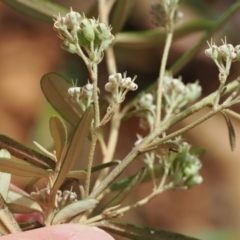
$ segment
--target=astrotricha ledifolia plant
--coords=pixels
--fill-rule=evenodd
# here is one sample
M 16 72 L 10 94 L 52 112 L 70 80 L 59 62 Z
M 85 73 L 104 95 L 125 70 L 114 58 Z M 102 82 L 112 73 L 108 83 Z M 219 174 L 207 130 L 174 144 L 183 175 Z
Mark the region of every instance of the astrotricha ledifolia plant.
M 235 144 L 235 133 L 228 115 L 239 118 L 238 114 L 228 108 L 240 102 L 240 83 L 238 79 L 227 84 L 227 81 L 232 63 L 240 60 L 240 45 L 234 46 L 228 43 L 226 37 L 219 46 L 210 39 L 205 53 L 216 65 L 219 71 L 219 88 L 214 92 L 205 98 L 198 100 L 201 94 L 201 87 L 198 82 L 185 84 L 180 77 L 174 77 L 175 72 L 190 60 L 194 53 L 213 33 L 239 6 L 239 2 L 234 5 L 213 27 L 209 29 L 200 41 L 170 69 L 166 69 L 169 52 L 173 39 L 174 25 L 183 15 L 179 9 L 179 0 L 160 0 L 151 5 L 151 12 L 155 23 L 166 37 L 157 82 L 158 83 L 141 93 L 130 102 L 125 101 L 126 94 L 130 91 L 138 91 L 137 76 L 132 78 L 128 76 L 127 72 L 121 73 L 117 71 L 113 49 L 117 32 L 108 23 L 108 16 L 113 5 L 114 1 L 99 1 L 99 19 L 89 18 L 72 10 L 63 17 L 61 14 L 54 16 L 54 29 L 62 40 L 62 46 L 66 51 L 78 55 L 86 65 L 89 75 L 86 85 L 80 87 L 67 81 L 57 73 L 49 73 L 43 76 L 41 83 L 42 90 L 47 99 L 63 118 L 53 116 L 50 120 L 50 130 L 54 143 L 55 150 L 51 152 L 42 147 L 39 143 L 35 143 L 42 153 L 28 148 L 4 135 L 0 135 L 1 159 L 1 209 L 5 210 L 0 214 L 1 222 L 0 231 L 2 235 L 34 228 L 64 223 L 76 223 L 93 225 L 132 239 L 190 239 L 180 234 L 123 223 L 117 221 L 123 214 L 132 209 L 146 204 L 156 196 L 170 189 L 178 189 L 185 190 L 202 183 L 203 179 L 199 172 L 201 165 L 199 158 L 203 148 L 192 149 L 190 143 L 182 139 L 182 134 L 200 124 L 219 112 L 223 114 L 229 131 L 230 145 L 233 151 Z M 130 152 L 122 159 L 114 159 L 120 127 L 123 118 L 127 119 L 136 115 L 139 119 L 139 127 L 147 132 L 146 136 L 137 135 L 135 144 Z M 98 65 L 106 56 L 109 77 L 105 84 L 107 108 L 101 105 L 99 100 Z M 147 181 L 152 181 L 152 190 L 150 194 L 130 205 L 124 205 L 123 200 L 140 184 Z M 11 174 L 32 177 L 31 181 L 27 184 L 25 191 L 29 192 L 29 197 L 9 189 Z M 11 213 L 31 213 L 38 212 L 42 215 L 42 223 L 35 222 L 18 224 Z M 187 117 L 206 107 L 210 109 L 206 114 L 190 124 L 170 133 L 167 131 Z M 143 161 L 145 167 L 140 168 L 133 176 L 116 180 L 127 167 L 137 159 Z M 102 163 L 98 165 L 94 164 L 95 151 L 98 144 L 102 153 Z M 74 163 L 80 161 L 85 163 L 85 169 L 72 169 Z M 44 179 L 47 186 L 39 190 L 35 185 L 40 179 Z M 82 154 L 84 145 L 87 141 L 90 145 L 88 156 Z M 112 192 L 116 195 L 101 205 L 102 199 Z M 103 134 L 104 128 L 109 123 L 109 135 Z M 79 194 L 75 192 L 73 186 L 77 181 Z M 92 172 L 97 172 L 98 176 L 93 181 Z M 115 32 L 115 38 L 111 32 Z M 222 99 L 224 95 L 228 96 Z

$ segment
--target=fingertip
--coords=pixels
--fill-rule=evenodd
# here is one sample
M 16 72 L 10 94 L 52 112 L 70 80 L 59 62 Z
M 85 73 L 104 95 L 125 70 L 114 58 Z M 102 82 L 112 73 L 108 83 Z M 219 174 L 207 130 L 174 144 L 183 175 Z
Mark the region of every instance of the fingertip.
M 32 239 L 39 240 L 53 239 L 64 240 L 79 240 L 77 239 L 86 240 L 100 240 L 98 239 L 105 240 L 114 240 L 114 238 L 112 237 L 104 231 L 96 227 L 86 226 L 88 225 L 72 224 L 63 224 L 59 225 L 56 225 L 48 227 L 41 228 L 33 230 L 20 233 L 12 234 L 1 237 L 1 240 L 17 240 L 21 239 L 28 240 Z

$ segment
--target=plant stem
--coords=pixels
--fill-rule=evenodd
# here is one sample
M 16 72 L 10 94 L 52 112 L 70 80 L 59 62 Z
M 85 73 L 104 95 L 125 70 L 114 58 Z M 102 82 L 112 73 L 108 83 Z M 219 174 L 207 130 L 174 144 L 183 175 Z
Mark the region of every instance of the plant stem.
M 164 137 L 158 141 L 154 141 L 154 143 L 152 143 L 146 146 L 145 148 L 151 148 L 169 140 L 182 134 L 186 132 L 200 124 L 210 118 L 214 115 L 220 111 L 233 105 L 239 102 L 235 101 L 237 102 L 232 101 L 234 102 L 223 103 L 225 104 L 220 105 L 215 108 L 199 119 L 195 121 L 183 128 L 173 133 L 168 135 L 169 136 Z
M 93 161 L 96 145 L 98 137 L 97 138 L 98 132 L 96 132 L 92 134 L 92 138 L 90 150 L 88 161 L 87 172 L 86 180 L 85 185 L 85 197 L 87 198 L 89 194 L 90 184 L 91 176 L 91 172 Z
M 97 128 L 100 122 L 100 112 L 99 108 L 98 93 L 98 78 L 97 76 L 98 72 L 98 68 L 97 64 L 93 63 L 94 64 L 89 64 L 88 67 L 89 72 L 93 85 L 93 93 L 94 111 L 94 128 Z
M 112 160 L 113 159 L 113 155 L 115 152 L 116 147 L 119 134 L 119 132 L 121 117 L 119 111 L 119 105 L 118 108 L 112 118 L 111 123 L 110 129 L 110 133 L 107 146 L 107 154 L 104 156 L 102 164 L 103 162 L 103 164 L 108 162 Z M 100 173 L 95 185 L 95 187 L 99 185 L 99 184 L 106 175 L 108 173 L 109 169 L 103 169 Z
M 163 126 L 160 126 L 157 128 L 151 133 L 146 137 L 143 140 L 138 146 L 134 147 L 130 153 L 126 156 L 118 166 L 114 168 L 111 172 L 101 183 L 89 196 L 94 198 L 98 197 L 101 193 L 101 192 L 105 190 L 112 181 L 121 174 L 124 169 L 140 154 L 139 149 L 146 147 L 148 144 L 163 132 L 170 128 L 172 126 L 189 116 L 203 108 L 209 105 L 211 105 L 216 96 L 216 92 L 214 92 L 197 103 L 184 111 L 180 113 L 175 117 L 168 123 Z M 235 81 L 230 83 L 227 85 L 227 89 L 224 94 L 225 94 L 233 90 L 239 86 L 239 82 L 240 81 L 236 80 Z M 187 131 L 190 129 L 184 129 Z M 218 111 L 221 110 L 220 108 Z M 180 132 L 183 133 L 183 131 Z
M 98 73 L 97 68 L 97 64 L 93 63 L 91 67 L 91 64 L 88 65 L 88 67 L 89 73 L 93 83 L 93 92 L 94 112 L 94 127 L 92 131 L 92 139 L 91 144 L 88 161 L 87 172 L 86 180 L 85 185 L 85 196 L 88 197 L 90 187 L 91 173 L 92 166 L 94 157 L 95 150 L 99 132 L 98 128 L 100 121 L 100 114 L 98 96 L 98 81 L 97 75 Z
M 166 67 L 168 56 L 171 44 L 172 44 L 173 33 L 174 32 L 170 31 L 167 33 L 166 42 L 164 48 L 161 64 L 160 69 L 158 80 L 157 100 L 156 107 L 155 127 L 156 128 L 160 125 L 161 121 L 161 117 L 162 93 L 162 89 Z
M 238 120 L 240 120 L 240 114 L 229 109 L 226 109 L 225 112 L 231 116 Z
M 153 192 L 149 195 L 143 199 L 133 204 L 122 208 L 115 211 L 114 211 L 113 215 L 120 215 L 132 209 L 150 202 L 152 199 L 154 197 L 164 191 L 162 190 L 164 189 L 158 190 Z M 106 218 L 107 217 L 102 214 L 100 215 L 98 215 L 85 221 L 84 224 L 88 224 L 102 220 Z
M 47 210 L 47 216 L 45 222 L 44 222 L 46 226 L 50 226 L 53 218 L 55 204 L 55 200 L 57 192 L 57 189 L 53 189 L 51 192 L 50 196 L 49 197 L 48 205 Z

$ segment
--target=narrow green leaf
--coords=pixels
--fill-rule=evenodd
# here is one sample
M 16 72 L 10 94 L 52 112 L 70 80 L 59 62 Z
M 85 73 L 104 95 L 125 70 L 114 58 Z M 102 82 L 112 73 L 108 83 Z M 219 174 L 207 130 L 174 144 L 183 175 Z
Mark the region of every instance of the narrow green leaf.
M 140 108 L 135 110 L 134 110 L 127 113 L 126 113 L 122 119 L 122 121 L 125 121 L 131 118 L 132 117 L 136 116 L 138 114 L 144 113 L 148 111 L 149 112 L 151 111 L 147 108 Z
M 196 238 L 190 237 L 180 234 L 163 230 L 136 225 L 118 222 L 112 221 L 102 221 L 98 226 L 108 231 L 119 235 L 133 240 L 174 240 L 197 240 Z
M 114 183 L 113 183 L 109 186 L 109 190 L 111 191 L 115 191 L 123 189 L 127 187 L 132 180 L 132 179 L 134 176 L 135 175 L 128 177 L 127 177 L 120 180 Z M 159 164 L 153 166 L 153 171 L 156 178 L 157 178 L 162 176 L 164 171 L 163 167 Z M 145 169 L 147 170 L 146 171 L 141 181 L 141 183 L 142 183 L 153 180 L 152 179 L 152 171 L 149 167 Z
M 20 222 L 19 225 L 21 227 L 22 231 L 26 231 L 35 229 L 39 228 L 44 227 L 43 224 L 42 224 L 37 221 L 31 221 L 27 222 Z
M 54 116 L 50 118 L 50 124 L 49 122 L 50 127 L 50 131 L 53 139 L 54 140 L 56 155 L 57 159 L 59 160 L 61 157 L 62 152 L 64 147 L 66 146 L 67 142 L 67 132 L 66 128 L 64 124 L 60 118 L 56 116 Z
M 57 224 L 62 222 L 66 220 L 69 220 L 80 213 L 91 209 L 95 208 L 98 203 L 98 200 L 91 198 L 90 199 L 86 199 L 77 201 L 70 204 L 61 209 L 60 211 L 56 213 L 53 219 L 52 224 Z
M 15 157 L 23 160 L 36 166 L 43 168 L 48 169 L 48 168 L 53 169 L 55 168 L 55 162 L 51 159 L 30 148 L 29 148 L 14 140 L 4 135 L 0 135 L 0 148 L 5 149 L 7 149 L 10 153 L 11 155 Z
M 111 15 L 110 24 L 112 27 L 112 34 L 114 35 L 119 32 L 120 32 L 124 25 L 129 15 L 132 10 L 134 2 L 134 0 L 118 0 L 115 5 L 113 9 L 113 11 Z
M 225 110 L 221 111 L 221 112 L 225 119 L 227 125 L 229 137 L 230 145 L 232 151 L 234 151 L 236 145 L 236 141 L 235 132 L 231 121 L 227 115 L 224 111 Z
M 59 189 L 61 185 L 64 181 L 72 167 L 81 154 L 84 144 L 87 139 L 88 134 L 91 126 L 93 115 L 93 109 L 91 105 L 86 111 L 80 121 L 73 136 L 64 159 L 58 176 L 57 179 L 54 184 L 54 189 Z
M 8 206 L 4 200 L 1 194 L 0 195 L 0 222 L 1 228 L 0 226 L 1 231 L 5 229 L 7 233 L 14 233 L 21 232 L 21 229 L 18 224 L 15 218 L 12 213 L 9 209 Z M 2 232 L 1 233 L 2 235 Z
M 14 213 L 21 213 L 26 214 L 36 212 L 42 212 L 42 209 L 40 205 L 35 201 L 29 197 L 20 193 L 10 190 L 9 191 L 8 196 L 6 201 L 10 210 Z
M 53 22 L 52 17 L 53 19 L 53 15 L 57 15 L 59 14 L 64 15 L 70 11 L 67 9 L 55 3 L 45 0 L 3 0 L 3 2 L 7 5 L 20 12 L 28 16 L 44 21 L 51 23 Z
M 86 178 L 87 172 L 83 170 L 72 170 L 74 171 L 70 171 L 67 176 L 69 178 L 74 178 L 79 180 L 82 179 Z
M 29 193 L 33 191 L 33 189 L 34 185 L 42 178 L 37 178 L 35 177 L 31 179 L 26 185 L 24 189 L 25 191 Z
M 119 161 L 113 161 L 106 163 L 95 166 L 93 166 L 91 172 L 93 172 L 91 173 L 96 172 L 105 168 L 106 168 L 119 164 Z
M 199 156 L 205 153 L 206 151 L 207 150 L 203 147 L 200 147 L 190 150 L 190 154 L 197 156 Z
M 101 213 L 106 209 L 112 206 L 114 206 L 120 204 L 128 195 L 129 197 L 129 193 L 133 191 L 142 181 L 146 173 L 146 168 L 141 168 L 139 171 L 129 178 L 128 184 L 127 184 L 122 188 L 121 189 L 116 196 L 114 196 L 99 212 Z
M 78 103 L 72 100 L 72 97 L 68 94 L 68 90 L 71 86 L 62 76 L 56 73 L 51 72 L 44 75 L 41 80 L 41 87 L 44 94 L 49 103 L 52 105 L 59 114 L 75 128 L 77 125 L 82 114 L 82 111 Z
M 25 177 L 45 177 L 45 178 L 49 177 L 50 172 L 46 170 L 27 163 L 23 161 L 19 160 L 4 158 L 0 158 L 0 171 L 13 174 L 14 175 Z
M 115 46 L 119 47 L 130 48 L 155 48 L 160 46 L 164 44 L 165 38 L 165 31 L 162 29 L 157 28 L 159 29 L 153 29 L 144 31 L 124 32 L 118 33 L 115 38 Z M 181 26 L 175 29 L 174 36 L 175 40 L 180 38 L 184 36 L 195 32 L 202 31 L 210 29 L 213 25 L 213 21 L 206 20 L 200 19 L 202 20 L 196 20 L 189 23 L 184 24 Z

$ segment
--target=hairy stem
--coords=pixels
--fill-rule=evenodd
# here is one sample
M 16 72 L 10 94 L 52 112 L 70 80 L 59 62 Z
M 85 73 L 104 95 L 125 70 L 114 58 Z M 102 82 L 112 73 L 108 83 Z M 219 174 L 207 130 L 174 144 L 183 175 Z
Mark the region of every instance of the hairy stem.
M 157 100 L 156 109 L 155 128 L 156 128 L 160 125 L 161 121 L 161 114 L 162 96 L 162 89 L 166 67 L 168 56 L 170 48 L 172 41 L 173 36 L 173 32 L 168 32 L 170 33 L 167 33 L 166 41 L 162 58 L 159 75 L 158 81 Z
M 111 172 L 101 183 L 89 196 L 94 198 L 98 197 L 101 193 L 101 192 L 105 190 L 112 181 L 121 174 L 124 169 L 140 154 L 139 149 L 146 147 L 147 145 L 163 132 L 170 128 L 172 126 L 189 116 L 203 108 L 207 106 L 211 106 L 216 96 L 216 92 L 214 92 L 191 107 L 180 113 L 168 123 L 163 126 L 160 126 L 154 130 L 146 137 L 143 140 L 138 146 L 134 147 L 130 153 L 124 158 L 120 164 L 116 167 Z M 233 90 L 239 86 L 239 81 L 237 80 L 227 85 L 227 89 L 224 94 L 225 94 Z M 188 128 L 183 131 L 180 132 L 182 133 L 189 130 Z M 203 119 L 205 120 L 209 118 L 209 115 L 208 117 Z M 217 110 L 219 111 L 223 108 L 221 108 Z M 216 111 L 213 115 L 218 111 L 214 110 L 212 111 Z
M 92 138 L 90 150 L 88 161 L 87 172 L 86 180 L 85 185 L 85 197 L 87 198 L 89 194 L 90 185 L 91 175 L 91 170 L 92 168 L 94 155 L 97 141 L 98 137 L 97 136 L 98 133 L 96 132 L 92 134 Z

